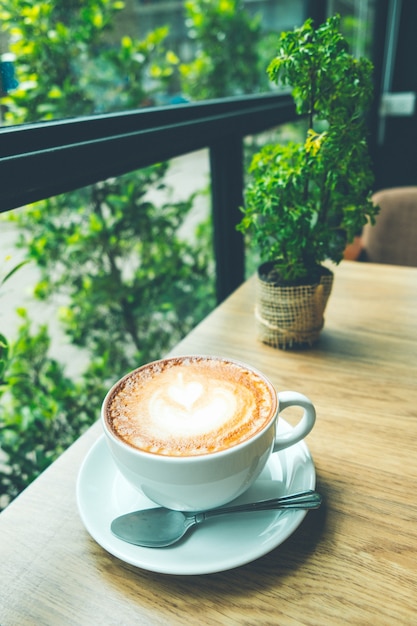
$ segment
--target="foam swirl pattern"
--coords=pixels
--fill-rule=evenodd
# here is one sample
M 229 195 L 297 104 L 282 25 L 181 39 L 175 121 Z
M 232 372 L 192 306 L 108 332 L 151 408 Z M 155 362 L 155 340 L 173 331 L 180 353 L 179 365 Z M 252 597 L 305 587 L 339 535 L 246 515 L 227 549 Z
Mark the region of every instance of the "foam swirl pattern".
M 271 392 L 265 381 L 253 371 L 246 370 L 232 362 L 206 359 L 201 356 L 153 363 L 134 372 L 122 381 L 110 400 L 108 414 L 113 432 L 120 438 L 132 446 L 148 452 L 172 456 L 192 456 L 219 451 L 241 443 L 262 428 L 271 419 Z

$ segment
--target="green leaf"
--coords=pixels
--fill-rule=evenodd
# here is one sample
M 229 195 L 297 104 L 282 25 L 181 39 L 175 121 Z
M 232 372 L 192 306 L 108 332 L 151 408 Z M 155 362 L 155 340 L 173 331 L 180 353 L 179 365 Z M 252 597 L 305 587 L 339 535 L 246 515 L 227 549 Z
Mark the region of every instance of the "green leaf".
M 29 262 L 28 260 L 24 260 L 16 265 L 12 270 L 7 273 L 5 277 L 4 276 L 2 280 L 0 280 L 0 286 L 2 285 L 14 275 L 18 270 Z

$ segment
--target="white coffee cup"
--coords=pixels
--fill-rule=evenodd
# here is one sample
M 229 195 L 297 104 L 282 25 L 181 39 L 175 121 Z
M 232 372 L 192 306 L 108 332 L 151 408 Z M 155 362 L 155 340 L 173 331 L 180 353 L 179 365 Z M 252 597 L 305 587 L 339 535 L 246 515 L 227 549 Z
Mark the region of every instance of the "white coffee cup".
M 292 391 L 276 392 L 272 384 L 262 373 L 248 365 L 220 357 L 191 355 L 164 359 L 143 366 L 126 375 L 111 388 L 103 402 L 101 416 L 105 436 L 117 468 L 129 482 L 157 504 L 171 509 L 187 511 L 200 511 L 220 506 L 236 498 L 249 488 L 261 473 L 271 454 L 297 443 L 307 435 L 314 426 L 316 415 L 314 407 L 310 400 L 302 394 Z M 276 433 L 279 413 L 289 406 L 300 406 L 304 412 L 295 427 L 279 437 Z

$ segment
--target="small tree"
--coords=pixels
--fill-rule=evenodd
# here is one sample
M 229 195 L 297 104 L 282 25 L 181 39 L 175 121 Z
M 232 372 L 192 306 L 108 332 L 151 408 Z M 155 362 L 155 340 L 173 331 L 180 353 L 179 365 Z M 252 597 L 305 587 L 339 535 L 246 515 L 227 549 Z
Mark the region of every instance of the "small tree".
M 260 250 L 264 261 L 270 262 L 274 272 L 274 279 L 290 284 L 314 282 L 320 274 L 320 264 L 327 259 L 340 263 L 345 247 L 361 229 L 368 219 L 372 221 L 377 212 L 371 201 L 373 174 L 367 145 L 366 114 L 373 95 L 372 64 L 366 58 L 356 59 L 349 52 L 347 43 L 339 31 L 339 17 L 334 15 L 316 29 L 310 19 L 301 27 L 281 34 L 277 54 L 267 69 L 272 82 L 290 86 L 298 114 L 308 120 L 304 141 L 264 146 L 253 158 L 250 171 L 252 177 L 246 189 L 244 216 L 239 229 L 251 236 L 251 243 Z

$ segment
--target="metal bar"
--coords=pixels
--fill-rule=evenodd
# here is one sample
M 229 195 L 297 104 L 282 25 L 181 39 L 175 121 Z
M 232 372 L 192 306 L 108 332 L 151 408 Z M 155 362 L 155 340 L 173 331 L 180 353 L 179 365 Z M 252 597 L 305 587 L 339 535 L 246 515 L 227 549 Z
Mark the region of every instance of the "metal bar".
M 214 233 L 214 244 L 216 264 L 216 289 L 218 304 L 222 301 L 244 281 L 244 247 L 242 235 L 235 229 L 242 216 L 239 208 L 243 203 L 243 148 L 241 136 L 229 134 L 210 146 L 210 158 L 212 189 L 212 210 Z
M 199 103 L 86 118 L 6 128 L 0 129 L 0 211 L 6 211 L 24 204 L 65 192 L 209 146 L 231 132 L 243 137 L 295 119 L 294 106 L 290 97 L 285 95 L 267 94 L 260 96 L 245 98 L 233 98 L 205 103 Z

